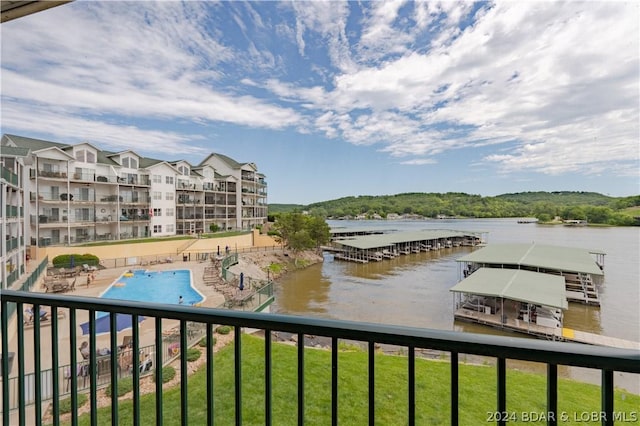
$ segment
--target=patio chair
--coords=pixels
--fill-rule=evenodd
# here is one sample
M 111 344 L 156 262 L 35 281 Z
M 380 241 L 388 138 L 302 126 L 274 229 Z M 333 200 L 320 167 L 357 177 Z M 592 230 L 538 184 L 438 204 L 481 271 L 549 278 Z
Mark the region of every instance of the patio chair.
M 25 324 L 33 324 L 34 322 L 34 313 L 32 308 L 28 308 L 24 310 L 27 315 L 25 319 Z M 41 309 L 39 315 L 40 313 L 40 321 L 44 321 L 48 320 L 48 312 L 45 311 Z
M 144 360 L 141 362 L 140 367 L 140 373 L 150 372 L 153 366 L 153 352 L 149 354 L 146 354 Z

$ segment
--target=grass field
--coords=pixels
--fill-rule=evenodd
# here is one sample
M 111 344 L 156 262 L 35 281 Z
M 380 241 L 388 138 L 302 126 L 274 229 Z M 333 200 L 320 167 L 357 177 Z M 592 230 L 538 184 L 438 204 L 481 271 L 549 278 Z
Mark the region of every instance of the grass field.
M 376 354 L 375 401 L 376 425 L 407 425 L 407 357 Z M 444 361 L 416 359 L 416 425 L 448 425 L 450 420 L 450 365 Z M 368 423 L 368 398 L 367 353 L 359 350 L 350 350 L 339 353 L 339 425 L 363 425 Z M 496 422 L 490 421 L 496 405 L 496 368 L 489 366 L 460 364 L 459 373 L 460 425 L 478 425 Z M 297 425 L 297 348 L 284 344 L 274 344 L 272 350 L 273 425 Z M 331 425 L 331 354 L 328 350 L 305 349 L 305 413 L 305 425 Z M 242 336 L 242 423 L 246 425 L 264 425 L 264 340 L 251 336 Z M 510 424 L 546 424 L 546 420 L 532 423 L 530 413 L 537 415 L 546 411 L 546 376 L 508 369 L 507 377 L 507 407 Z M 600 412 L 600 387 L 570 380 L 558 379 L 558 409 L 570 424 L 601 424 L 583 413 Z M 216 353 L 214 364 L 215 388 L 214 407 L 216 425 L 235 425 L 234 402 L 234 373 L 233 344 Z M 206 425 L 206 377 L 203 369 L 190 376 L 188 390 L 188 425 Z M 163 392 L 164 425 L 180 425 L 180 389 L 174 388 Z M 615 411 L 628 416 L 637 416 L 640 405 L 640 396 L 621 391 L 615 391 Z M 149 394 L 142 397 L 142 424 L 155 424 L 155 394 Z M 119 425 L 132 425 L 132 401 L 126 400 L 119 403 Z M 101 425 L 111 425 L 110 407 L 99 409 L 98 420 Z M 89 417 L 85 415 L 80 418 L 80 425 L 89 425 Z

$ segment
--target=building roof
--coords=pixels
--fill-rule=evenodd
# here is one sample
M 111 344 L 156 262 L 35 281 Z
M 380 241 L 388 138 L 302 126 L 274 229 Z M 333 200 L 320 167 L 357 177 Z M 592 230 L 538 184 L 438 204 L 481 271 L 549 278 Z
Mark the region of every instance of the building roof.
M 564 278 L 560 276 L 523 270 L 512 269 L 480 268 L 450 289 L 450 291 L 463 293 L 502 298 L 563 309 L 568 308 Z
M 601 251 L 583 249 L 579 248 L 544 245 L 533 243 L 531 244 L 491 244 L 456 260 L 460 262 L 469 262 L 485 264 L 514 265 L 541 268 L 552 270 L 581 273 L 588 273 L 594 275 L 604 275 L 591 253 L 605 254 Z
M 202 162 L 198 164 L 198 166 L 202 166 L 206 164 L 210 157 L 217 157 L 222 161 L 226 162 L 231 168 L 236 169 L 240 169 L 244 163 L 240 163 L 233 159 L 225 155 L 217 153 L 212 153 L 206 157 Z
M 391 246 L 395 244 L 428 240 L 432 240 L 444 238 L 461 237 L 476 234 L 474 233 L 450 230 L 424 230 L 420 231 L 395 232 L 395 233 L 358 236 L 347 239 L 341 239 L 334 242 L 338 244 L 363 250 Z
M 61 149 L 69 146 L 69 144 L 53 142 L 44 140 L 31 138 L 16 135 L 8 134 L 3 135 L 18 146 L 31 149 L 32 151 L 36 151 L 53 147 L 57 147 Z
M 25 157 L 29 155 L 30 153 L 30 149 L 28 148 L 20 147 L 6 146 L 2 146 L 0 150 L 3 156 L 12 157 Z

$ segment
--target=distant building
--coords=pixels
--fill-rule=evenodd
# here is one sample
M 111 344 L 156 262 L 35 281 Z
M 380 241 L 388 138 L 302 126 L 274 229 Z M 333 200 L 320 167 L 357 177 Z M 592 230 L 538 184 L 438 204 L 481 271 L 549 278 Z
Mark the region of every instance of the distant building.
M 247 230 L 264 223 L 267 218 L 267 182 L 254 163 L 240 163 L 226 156 L 213 153 L 195 167 L 185 160 L 169 161 L 144 157 L 131 150 L 116 152 L 102 150 L 89 143 L 67 144 L 11 135 L 3 135 L 0 145 L 0 161 L 3 165 L 2 194 L 2 208 L 13 214 L 17 209 L 23 216 L 2 216 L 2 231 L 13 247 L 14 238 L 25 238 L 25 244 L 43 246 L 200 233 L 209 231 L 211 224 L 225 230 Z M 3 259 L 7 256 L 3 250 Z

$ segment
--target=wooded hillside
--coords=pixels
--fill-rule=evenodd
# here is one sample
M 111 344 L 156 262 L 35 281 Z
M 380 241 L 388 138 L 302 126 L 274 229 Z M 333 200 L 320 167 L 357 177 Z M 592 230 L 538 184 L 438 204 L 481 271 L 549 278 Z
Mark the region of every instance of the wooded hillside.
M 406 215 L 415 215 L 428 218 L 435 218 L 439 216 L 489 218 L 512 217 L 535 217 L 542 221 L 549 221 L 554 218 L 587 220 L 591 223 L 600 223 L 616 225 L 637 225 L 640 221 L 635 218 L 632 207 L 640 206 L 640 196 L 622 197 L 610 197 L 598 193 L 562 191 L 560 192 L 530 192 L 507 194 L 491 197 L 462 193 L 406 193 L 394 195 L 374 196 L 353 196 L 306 205 L 269 205 L 269 214 L 298 210 L 329 218 L 354 218 L 360 215 L 370 218 L 386 218 L 389 214 Z

